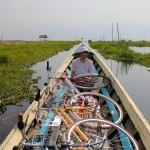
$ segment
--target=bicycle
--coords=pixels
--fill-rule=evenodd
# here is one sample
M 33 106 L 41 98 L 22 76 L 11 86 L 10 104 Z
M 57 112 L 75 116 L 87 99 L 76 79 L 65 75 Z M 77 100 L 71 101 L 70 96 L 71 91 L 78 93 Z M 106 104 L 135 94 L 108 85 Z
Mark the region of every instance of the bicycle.
M 114 150 L 121 149 L 135 150 L 139 150 L 138 144 L 137 143 L 133 136 L 124 129 L 113 123 L 106 120 L 100 119 L 84 119 L 78 121 L 69 127 L 66 133 L 66 137 L 65 139 L 67 143 L 71 143 L 72 142 L 71 135 L 72 132 L 76 126 L 81 127 L 83 132 L 84 130 L 87 136 L 92 137 L 91 140 L 86 143 L 82 143 L 85 147 L 89 147 L 93 149 L 102 149 L 100 150 L 110 149 Z M 84 124 L 87 122 L 95 122 L 99 125 L 98 126 L 92 134 L 88 131 L 85 131 Z M 102 124 L 107 124 L 112 127 L 106 129 L 102 127 Z M 74 143 L 70 146 L 75 147 L 80 146 L 81 148 L 81 144 L 76 144 Z M 95 138 L 95 142 L 94 140 Z M 126 137 L 128 138 L 125 138 Z
M 101 94 L 100 94 L 93 92 L 82 92 L 82 94 L 76 86 L 77 83 L 85 83 L 81 86 L 79 87 L 84 88 L 85 88 L 89 77 L 91 78 L 94 79 L 94 77 L 99 78 L 103 77 L 104 79 L 104 76 L 100 76 L 102 75 L 87 73 L 89 74 L 84 74 L 74 77 L 74 79 L 65 77 L 56 77 L 54 76 L 49 78 L 51 79 L 53 78 L 58 80 L 59 78 L 61 81 L 65 81 L 77 95 L 76 95 L 71 99 L 69 105 L 67 106 L 73 106 L 90 107 L 94 110 L 93 113 L 95 112 L 99 112 L 100 115 L 101 113 L 101 117 L 97 114 L 99 113 L 96 114 L 99 118 L 108 119 L 115 122 L 117 124 L 118 124 L 122 121 L 123 117 L 123 113 L 121 107 L 112 99 Z M 107 83 L 102 86 L 97 84 L 96 87 L 92 87 L 88 86 L 88 89 L 98 89 L 101 87 L 107 86 L 110 83 L 106 82 Z M 80 78 L 84 78 L 82 77 L 86 77 L 87 82 L 78 80 Z M 81 119 L 80 117 L 75 114 L 75 116 L 76 120 Z M 110 108 L 104 106 L 107 106 L 104 104 L 110 105 L 111 108 L 113 108 L 113 110 L 110 110 Z M 79 111 L 83 114 L 84 113 L 83 110 Z M 108 116 L 106 113 L 108 114 L 108 111 L 111 111 Z M 110 80 L 107 76 L 106 79 L 110 81 Z M 74 86 L 74 82 L 78 82 L 75 84 Z M 90 81 L 91 83 L 91 79 L 90 78 Z M 66 105 L 65 107 L 67 107 Z M 87 113 L 86 111 L 85 113 Z M 92 113 L 91 111 L 90 113 Z M 97 100 L 98 99 L 100 100 Z

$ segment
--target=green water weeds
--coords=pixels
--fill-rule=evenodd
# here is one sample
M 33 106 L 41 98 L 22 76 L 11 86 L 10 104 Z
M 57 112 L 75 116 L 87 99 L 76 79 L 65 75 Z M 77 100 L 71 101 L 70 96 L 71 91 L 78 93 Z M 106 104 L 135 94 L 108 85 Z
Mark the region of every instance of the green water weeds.
M 137 42 L 127 41 L 120 41 L 119 43 L 115 41 L 113 42 L 106 41 L 104 42 L 100 41 L 98 42 L 91 42 L 90 45 L 93 49 L 97 49 L 99 53 L 101 53 L 106 59 L 110 59 L 124 62 L 133 63 L 137 63 L 145 66 L 150 67 L 150 53 L 144 54 L 136 52 L 130 49 L 129 47 L 135 47 L 133 46 L 144 47 L 150 47 L 150 42 L 141 41 Z
M 6 42 L 0 43 L 0 113 L 2 113 L 6 110 L 6 106 L 9 105 L 22 105 L 22 101 L 33 101 L 35 97 L 35 91 L 37 91 L 37 87 L 38 79 L 40 78 L 32 79 L 33 70 L 29 69 L 32 65 L 36 63 L 46 59 L 56 54 L 60 51 L 68 50 L 73 47 L 76 43 L 74 42 L 59 41 L 51 42 L 45 41 L 47 42 Z

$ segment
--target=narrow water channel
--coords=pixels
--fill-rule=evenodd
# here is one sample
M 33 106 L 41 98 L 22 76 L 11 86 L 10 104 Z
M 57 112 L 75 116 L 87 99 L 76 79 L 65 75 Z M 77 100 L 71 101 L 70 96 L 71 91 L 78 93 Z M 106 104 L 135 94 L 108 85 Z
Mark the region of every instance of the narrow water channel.
M 32 67 L 33 70 L 36 70 L 36 73 L 33 74 L 33 78 L 35 78 L 39 76 L 41 77 L 41 78 L 38 83 L 38 87 L 41 88 L 43 87 L 45 82 L 49 82 L 48 77 L 48 75 L 50 75 L 56 72 L 61 65 L 65 60 L 73 51 L 76 47 L 76 46 L 74 47 L 68 51 L 59 52 L 58 54 L 42 62 L 37 63 L 37 64 Z M 49 62 L 49 66 L 52 66 L 51 71 L 52 72 L 47 72 L 46 68 L 47 62 L 48 60 Z
M 130 47 L 130 49 L 136 52 L 146 54 L 146 53 L 150 53 L 150 47 Z

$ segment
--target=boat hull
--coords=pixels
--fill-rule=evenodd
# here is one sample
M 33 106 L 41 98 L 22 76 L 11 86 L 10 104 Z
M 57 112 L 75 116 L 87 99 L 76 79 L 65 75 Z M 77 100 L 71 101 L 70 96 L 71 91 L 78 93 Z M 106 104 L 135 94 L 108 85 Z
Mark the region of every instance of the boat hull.
M 93 61 L 95 68 L 96 69 L 98 74 L 107 76 L 111 80 L 111 84 L 110 84 L 105 87 L 107 91 L 107 97 L 109 94 L 109 97 L 116 101 L 120 105 L 123 110 L 124 117 L 122 123 L 125 129 L 130 132 L 133 137 L 135 138 L 139 145 L 139 149 L 150 149 L 150 141 L 149 143 L 150 135 L 150 126 L 148 122 L 135 104 L 134 102 L 125 90 L 121 84 L 111 71 L 97 54 L 97 53 L 90 48 L 86 43 L 81 43 L 75 51 L 77 50 L 83 45 L 87 46 L 91 53 L 90 52 L 90 57 Z M 14 146 L 20 145 L 23 139 L 21 132 L 19 130 L 16 125 L 9 134 L 1 145 L 1 149 L 4 150 L 9 150 L 13 149 Z M 25 132 L 28 131 L 29 127 L 33 124 L 33 121 L 36 116 L 36 113 L 38 109 L 38 105 L 39 105 L 37 101 L 34 101 L 29 107 L 23 116 L 24 120 L 28 119 L 27 120 L 27 125 L 29 125 L 25 128 Z M 67 76 L 70 74 L 71 68 L 71 63 L 74 58 L 76 58 L 77 54 L 73 52 L 64 62 L 57 71 L 57 72 L 62 74 L 56 74 L 57 77 L 63 76 Z M 43 102 L 47 96 L 45 92 L 45 87 L 44 87 L 41 92 L 40 107 L 43 103 Z M 100 92 L 102 92 L 102 89 L 100 89 Z

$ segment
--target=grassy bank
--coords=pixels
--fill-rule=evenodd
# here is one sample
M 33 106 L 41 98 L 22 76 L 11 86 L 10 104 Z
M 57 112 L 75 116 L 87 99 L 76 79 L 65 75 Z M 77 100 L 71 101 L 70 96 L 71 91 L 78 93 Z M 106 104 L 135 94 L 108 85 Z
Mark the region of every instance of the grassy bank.
M 121 61 L 128 61 L 130 63 L 138 63 L 138 64 L 150 67 L 150 54 L 145 54 L 134 52 L 134 51 L 129 49 L 130 46 L 141 47 L 148 47 L 150 46 L 150 42 L 141 41 L 139 42 L 134 42 L 130 41 L 126 42 L 127 41 L 123 41 L 118 44 L 118 42 L 91 42 L 90 45 L 93 49 L 97 49 L 99 53 L 100 53 L 107 59 L 111 59 Z
M 13 104 L 21 105 L 22 100 L 31 101 L 34 99 L 34 93 L 37 89 L 37 84 L 38 78 L 36 79 L 32 79 L 33 70 L 30 70 L 29 67 L 30 67 L 34 64 L 56 54 L 60 51 L 68 50 L 73 47 L 76 43 L 74 42 L 66 42 L 60 41 L 58 42 L 6 42 L 0 43 L 0 112 L 4 112 L 6 108 L 7 105 L 15 105 Z

